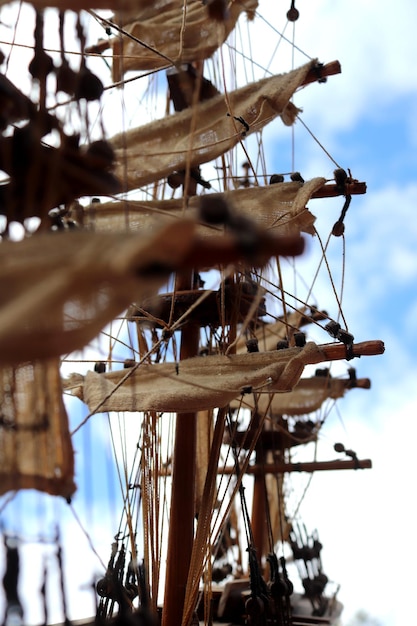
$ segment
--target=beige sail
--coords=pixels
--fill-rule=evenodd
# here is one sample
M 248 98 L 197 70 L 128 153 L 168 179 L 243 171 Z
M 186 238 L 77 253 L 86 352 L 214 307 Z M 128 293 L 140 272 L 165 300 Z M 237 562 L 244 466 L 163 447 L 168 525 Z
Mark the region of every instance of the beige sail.
M 3 241 L 0 248 L 0 362 L 8 364 L 60 355 L 81 348 L 94 338 L 102 328 L 124 310 L 134 300 L 154 293 L 167 279 L 171 269 L 175 268 L 188 252 L 194 231 L 193 222 L 185 221 L 172 224 L 151 238 L 138 235 L 97 234 L 86 232 L 56 233 L 32 236 L 19 242 Z M 158 265 L 160 272 L 152 271 Z
M 137 303 L 156 293 L 174 271 L 193 268 L 197 269 L 244 260 L 247 253 L 241 245 L 238 231 L 206 241 L 195 235 L 195 222 L 183 219 L 167 225 L 151 236 L 145 233 L 91 233 L 86 230 L 38 235 L 17 242 L 5 241 L 0 247 L 0 363 L 10 364 L 61 355 L 82 348 L 99 333 L 102 328 L 124 310 L 133 302 Z M 249 223 L 253 237 L 253 244 L 249 252 L 251 262 L 262 268 L 272 255 L 302 253 L 303 241 L 300 237 L 273 237 Z
M 225 406 L 234 399 L 252 391 L 267 390 L 271 392 L 283 392 L 291 390 L 297 383 L 306 364 L 316 363 L 326 360 L 320 348 L 313 343 L 309 343 L 303 348 L 293 348 L 279 351 L 226 356 L 216 355 L 186 359 L 177 366 L 175 363 L 143 364 L 136 366 L 130 371 L 123 370 L 100 374 L 93 372 L 87 372 L 86 377 L 74 373 L 65 384 L 65 388 L 87 404 L 91 412 L 114 411 L 136 411 L 185 412 L 204 410 Z
M 329 378 L 325 376 L 316 376 L 314 377 L 301 379 L 294 388 L 289 393 L 277 394 L 261 393 L 256 395 L 256 407 L 259 413 L 271 416 L 284 415 L 304 415 L 320 409 L 325 400 L 330 399 L 336 400 L 343 397 L 348 389 L 352 387 L 350 379 Z M 231 402 L 231 408 L 245 408 L 255 410 L 255 404 L 253 395 L 247 395 L 240 399 L 236 399 Z
M 115 150 L 118 163 L 116 173 L 127 189 L 135 189 L 160 179 L 177 170 L 184 170 L 188 166 L 194 167 L 212 160 L 231 149 L 248 134 L 260 130 L 279 115 L 287 125 L 294 124 L 298 110 L 290 101 L 294 93 L 303 83 L 310 69 L 315 66 L 316 61 L 312 61 L 307 64 L 286 74 L 272 76 L 250 84 L 227 94 L 227 98 L 222 94 L 213 97 L 190 108 L 115 136 L 111 142 Z M 239 122 L 235 117 L 242 118 Z
M 72 444 L 68 428 L 68 421 L 62 398 L 62 391 L 58 360 L 49 360 L 44 362 L 26 363 L 17 367 L 4 367 L 0 369 L 0 394 L 1 416 L 0 443 L 0 495 L 10 490 L 27 489 L 38 489 L 54 495 L 59 495 L 69 498 L 75 490 L 73 475 L 74 468 Z
M 229 4 L 225 19 L 218 19 L 211 17 L 208 7 L 200 0 L 160 0 L 154 3 L 147 0 L 139 0 L 132 12 L 116 12 L 114 22 L 123 28 L 123 36 L 118 35 L 109 42 L 113 51 L 113 80 L 118 83 L 127 71 L 152 70 L 167 67 L 171 59 L 172 64 L 191 63 L 206 59 L 212 55 L 224 42 L 235 27 L 240 14 L 244 12 L 251 18 L 258 5 L 258 0 L 248 0 L 244 2 L 232 0 Z
M 245 215 L 265 229 L 284 235 L 303 232 L 313 235 L 315 218 L 306 206 L 313 194 L 325 184 L 325 178 L 318 177 L 304 183 L 292 182 L 227 191 L 221 194 L 223 200 L 241 215 Z M 128 200 L 91 204 L 82 210 L 81 218 L 83 226 L 91 230 L 115 232 L 127 230 L 145 232 L 151 232 L 162 224 L 183 219 L 183 199 L 142 201 Z M 199 213 L 200 196 L 192 196 L 189 200 L 186 214 L 197 221 Z M 219 227 L 210 227 L 201 225 L 196 228 L 200 236 L 212 236 L 219 233 Z
M 293 329 L 300 328 L 302 321 L 305 316 L 305 309 L 298 311 L 294 311 L 287 315 L 286 319 L 283 318 L 271 323 L 260 325 L 253 334 L 258 341 L 258 347 L 261 352 L 265 351 L 276 350 L 278 342 L 287 338 Z M 243 353 L 247 352 L 246 337 L 240 336 L 236 344 L 236 352 Z

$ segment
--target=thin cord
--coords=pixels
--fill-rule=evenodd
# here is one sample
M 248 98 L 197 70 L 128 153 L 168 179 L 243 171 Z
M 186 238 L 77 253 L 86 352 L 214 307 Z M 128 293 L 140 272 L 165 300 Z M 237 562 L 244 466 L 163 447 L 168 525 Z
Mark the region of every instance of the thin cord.
M 334 164 L 337 168 L 341 168 L 341 167 L 328 151 L 318 139 L 304 122 L 298 113 L 297 118 L 317 144 L 319 145 L 322 150 Z

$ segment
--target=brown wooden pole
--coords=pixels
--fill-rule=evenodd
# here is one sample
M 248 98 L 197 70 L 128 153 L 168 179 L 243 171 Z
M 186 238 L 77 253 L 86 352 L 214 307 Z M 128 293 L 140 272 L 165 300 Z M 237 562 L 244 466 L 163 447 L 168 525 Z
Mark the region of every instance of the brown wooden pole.
M 360 342 L 352 345 L 351 354 L 352 357 L 382 355 L 385 351 L 385 347 L 383 341 L 379 340 L 370 340 L 368 341 Z M 342 360 L 346 358 L 346 353 L 347 349 L 345 345 L 341 343 L 333 343 L 329 344 L 323 344 L 319 345 L 320 350 L 324 353 L 325 358 L 323 360 L 327 360 L 331 361 L 336 360 Z
M 325 471 L 361 469 L 368 469 L 372 468 L 372 462 L 369 458 L 364 460 L 340 460 L 316 462 L 284 463 L 276 463 L 265 465 L 260 465 L 248 466 L 245 472 L 247 474 L 261 475 L 268 474 L 278 474 L 294 472 L 304 472 L 311 473 L 317 471 Z M 217 473 L 229 475 L 236 472 L 235 466 L 227 466 L 219 469 Z
M 226 233 L 218 237 L 207 238 L 201 237 L 196 237 L 192 240 L 189 248 L 181 262 L 181 268 L 187 268 L 192 267 L 198 269 L 205 269 L 236 262 L 251 255 L 253 264 L 259 267 L 264 266 L 272 256 L 297 256 L 303 253 L 305 246 L 304 240 L 300 235 L 274 236 L 266 232 L 259 231 L 254 249 L 248 253 L 242 252 L 242 243 L 236 236 Z
M 367 186 L 365 182 L 360 182 L 355 180 L 349 183 L 346 183 L 345 187 L 342 191 L 339 186 L 335 184 L 331 183 L 325 184 L 312 194 L 313 199 L 321 198 L 325 198 L 336 197 L 347 194 L 352 195 L 361 195 L 365 194 L 367 190 Z
M 339 460 L 316 462 L 284 463 L 276 463 L 264 465 L 258 465 L 248 466 L 244 473 L 253 475 L 262 474 L 279 474 L 295 472 L 302 472 L 311 473 L 317 471 L 351 470 L 360 469 L 372 469 L 372 462 L 369 458 L 362 460 Z M 236 473 L 236 466 L 225 466 L 218 469 L 218 475 L 228 475 Z M 161 472 L 163 476 L 170 474 L 169 469 Z
M 182 622 L 185 594 L 194 538 L 195 494 L 196 427 L 197 423 L 196 413 L 184 413 L 176 422 L 174 455 L 173 460 L 172 487 L 169 532 L 168 537 L 167 564 L 164 602 L 162 616 L 162 626 L 180 626 Z M 199 326 L 188 323 L 186 332 L 182 333 L 180 355 L 180 360 L 194 356 L 198 353 L 200 330 Z M 192 282 L 192 272 L 177 282 L 178 289 L 191 286 Z
M 256 550 L 257 558 L 260 565 L 261 563 L 267 529 L 265 512 L 267 511 L 265 474 L 260 471 L 254 475 L 254 487 L 252 505 L 251 523 L 253 543 Z M 255 462 L 258 467 L 262 468 L 266 462 L 266 452 L 258 442 L 255 449 L 256 453 Z
M 304 86 L 311 83 L 322 80 L 329 76 L 334 75 L 341 73 L 341 67 L 340 62 L 336 60 L 328 63 L 324 65 L 317 65 L 310 69 L 307 75 L 302 84 Z

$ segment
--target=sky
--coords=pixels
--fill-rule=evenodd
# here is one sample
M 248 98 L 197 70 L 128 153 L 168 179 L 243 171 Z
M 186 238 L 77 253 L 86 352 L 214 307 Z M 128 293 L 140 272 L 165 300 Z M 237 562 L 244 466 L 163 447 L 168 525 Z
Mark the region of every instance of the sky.
M 354 197 L 346 221 L 346 263 L 343 310 L 356 340 L 383 339 L 386 347 L 385 355 L 354 361 L 359 376 L 371 378 L 373 389 L 352 391 L 340 404 L 340 415 L 326 424 L 321 458 L 334 458 L 333 445 L 337 440 L 355 450 L 360 458 L 372 458 L 373 470 L 315 475 L 303 506 L 303 516 L 309 528 L 317 527 L 323 544 L 323 561 L 327 575 L 341 585 L 339 597 L 345 606 L 342 625 L 349 626 L 357 612 L 362 610 L 375 620 L 375 626 L 396 626 L 407 623 L 414 614 L 414 569 L 417 557 L 417 545 L 413 537 L 416 524 L 413 457 L 417 439 L 417 362 L 415 357 L 417 302 L 416 280 L 417 273 L 417 77 L 415 73 L 417 6 L 412 0 L 398 0 L 395 4 L 373 0 L 352 0 L 343 3 L 332 0 L 297 0 L 300 18 L 296 25 L 296 39 L 307 54 L 324 62 L 339 59 L 342 65 L 342 75 L 329 78 L 327 85 L 314 85 L 297 95 L 296 102 L 303 110 L 302 119 L 342 167 L 350 168 L 354 177 L 367 182 L 367 195 Z M 331 177 L 334 165 L 317 147 L 298 124 L 296 131 L 296 168 L 306 177 L 320 175 Z M 319 228 L 328 229 L 341 207 L 339 199 L 321 207 L 317 214 Z M 279 28 L 284 20 L 277 18 L 277 3 L 261 0 L 260 13 Z M 277 172 L 282 170 L 286 136 L 279 134 L 270 139 L 275 142 Z M 341 276 L 341 243 L 337 240 L 329 253 L 337 279 Z M 47 532 L 51 533 L 56 510 L 48 504 L 39 505 L 37 501 L 32 508 L 41 507 Z M 79 558 L 70 550 L 67 555 L 75 569 L 79 563 Z M 95 479 L 105 481 L 105 463 Z M 24 519 L 29 508 L 13 510 Z M 90 593 L 87 579 L 82 579 L 86 596 Z M 118 487 L 109 481 L 109 495 Z M 88 541 L 72 530 L 78 542 Z M 100 513 L 95 509 L 91 514 L 96 522 Z M 87 433 L 82 444 L 92 445 Z M 95 485 L 88 485 L 85 498 Z
M 353 614 L 362 609 L 384 626 L 408 623 L 413 612 L 414 566 L 417 553 L 413 537 L 416 520 L 413 482 L 417 403 L 416 389 L 417 363 L 415 356 L 416 326 L 417 223 L 415 216 L 417 201 L 417 129 L 416 125 L 417 81 L 414 65 L 417 47 L 412 25 L 417 20 L 417 7 L 413 2 L 404 0 L 397 4 L 372 2 L 297 2 L 301 21 L 306 14 L 307 31 L 313 15 L 320 25 L 320 33 L 315 29 L 306 36 L 311 45 L 304 45 L 323 61 L 339 58 L 343 75 L 331 78 L 325 87 L 331 98 L 322 103 L 309 89 L 302 92 L 303 118 L 343 167 L 350 168 L 355 177 L 368 183 L 366 196 L 353 198 L 346 221 L 346 270 L 343 308 L 351 331 L 357 339 L 378 338 L 384 340 L 386 348 L 384 356 L 353 362 L 360 376 L 368 376 L 372 381 L 372 390 L 352 392 L 341 404 L 341 421 L 332 423 L 326 432 L 330 445 L 340 439 L 361 457 L 373 459 L 373 469 L 360 472 L 342 472 L 316 476 L 308 493 L 309 517 L 321 519 L 317 524 L 324 545 L 323 558 L 328 575 L 341 583 L 340 598 L 345 605 L 344 623 L 348 624 Z

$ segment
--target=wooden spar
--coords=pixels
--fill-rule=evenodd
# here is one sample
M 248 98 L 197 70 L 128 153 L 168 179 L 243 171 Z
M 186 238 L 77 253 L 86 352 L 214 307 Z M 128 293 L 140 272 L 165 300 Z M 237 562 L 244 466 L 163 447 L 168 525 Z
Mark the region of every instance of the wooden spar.
M 249 475 L 280 474 L 296 472 L 301 472 L 312 473 L 316 471 L 350 470 L 361 469 L 372 469 L 372 460 L 368 459 L 362 460 L 344 460 L 322 461 L 291 463 L 276 463 L 249 465 L 244 472 Z M 217 473 L 220 475 L 230 475 L 236 473 L 236 466 L 226 466 L 224 467 L 219 467 Z M 170 475 L 170 470 L 161 470 L 161 476 L 165 476 Z
M 344 188 L 342 192 L 338 185 L 334 184 L 325 184 L 312 194 L 311 199 L 336 197 L 342 195 L 361 195 L 366 193 L 367 187 L 365 182 L 360 182 L 356 180 L 352 180 L 351 182 L 346 183 Z
M 292 620 L 292 626 L 326 626 L 331 624 L 330 619 L 320 617 L 316 616 L 303 616 L 301 617 L 295 616 Z
M 181 625 L 184 606 L 185 594 L 193 546 L 194 536 L 195 496 L 195 472 L 197 429 L 197 417 L 195 413 L 183 413 L 180 419 L 176 419 L 175 441 L 173 461 L 172 489 L 168 543 L 165 592 L 161 626 Z M 183 333 L 181 339 L 180 360 L 194 356 L 198 353 L 200 329 L 197 324 L 190 324 L 187 328 L 187 333 Z M 189 288 L 193 281 L 193 272 L 191 271 L 184 275 L 177 278 L 177 285 L 179 289 Z
M 244 473 L 254 475 L 275 474 L 279 474 L 295 472 L 301 472 L 312 473 L 316 471 L 363 469 L 372 469 L 372 462 L 369 458 L 364 460 L 340 460 L 316 462 L 284 463 L 278 463 L 248 466 Z M 235 466 L 228 466 L 218 469 L 218 475 L 228 475 L 233 474 L 237 471 Z
M 183 261 L 183 266 L 201 268 L 212 267 L 216 264 L 221 264 L 225 265 L 239 260 L 242 256 L 242 247 L 244 244 L 244 240 L 239 240 L 239 233 L 234 236 L 227 234 L 212 241 L 201 237 L 196 237 L 192 243 L 192 246 Z M 257 233 L 253 231 L 253 250 L 248 251 L 248 255 L 253 255 L 255 264 L 258 265 L 258 261 L 264 264 L 270 257 L 275 255 L 290 256 L 299 256 L 304 250 L 304 239 L 298 235 L 290 236 L 273 237 L 266 233 Z
M 322 81 L 323 78 L 341 73 L 341 66 L 339 61 L 333 61 L 324 65 L 318 64 L 308 71 L 307 75 L 302 84 L 303 86 L 317 81 Z
M 317 81 L 322 82 L 329 76 L 336 75 L 341 73 L 341 66 L 339 61 L 335 60 L 326 64 L 318 64 L 308 72 L 302 84 L 302 87 Z M 89 55 L 100 55 L 102 54 L 111 47 L 111 41 L 108 39 L 101 39 L 95 44 L 86 48 L 85 53 Z M 126 81 L 122 80 L 117 83 L 118 86 L 122 85 Z M 163 69 L 168 69 L 169 64 L 167 61 L 167 67 Z M 125 36 L 129 36 L 127 32 Z
M 379 340 L 371 340 L 358 343 L 352 345 L 350 355 L 351 357 L 372 356 L 384 354 L 385 348 L 383 341 Z M 347 355 L 347 346 L 341 343 L 334 343 L 330 344 L 323 344 L 319 346 L 324 355 L 323 361 L 327 360 L 332 361 L 345 359 Z

